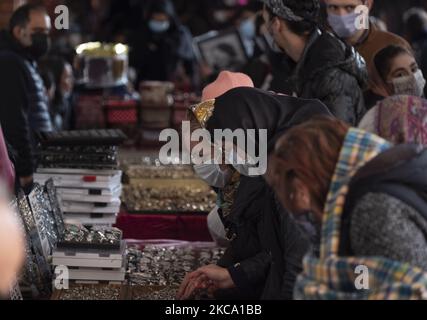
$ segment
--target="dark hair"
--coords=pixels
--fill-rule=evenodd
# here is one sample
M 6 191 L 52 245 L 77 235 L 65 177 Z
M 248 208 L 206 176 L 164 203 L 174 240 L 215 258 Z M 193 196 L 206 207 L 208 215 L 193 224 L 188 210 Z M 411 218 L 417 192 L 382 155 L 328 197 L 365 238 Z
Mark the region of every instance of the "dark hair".
M 391 61 L 398 56 L 402 54 L 406 54 L 413 55 L 409 50 L 401 46 L 395 45 L 389 45 L 377 53 L 374 58 L 374 63 L 378 73 L 385 83 L 387 75 L 390 71 L 391 67 Z
M 172 19 L 176 19 L 176 13 L 174 5 L 171 0 L 151 0 L 146 6 L 146 17 L 148 18 L 152 15 L 156 13 L 162 13 L 167 15 Z
M 42 70 L 49 70 L 52 74 L 54 76 L 54 80 L 57 85 L 59 85 L 65 68 L 68 62 L 63 58 L 59 56 L 49 56 L 41 59 L 39 63 L 39 69 Z
M 318 0 L 282 0 L 283 4 L 294 12 L 294 14 L 303 18 L 303 21 L 290 21 L 282 18 L 274 14 L 272 10 L 266 5 L 267 11 L 271 17 L 277 17 L 285 22 L 289 29 L 294 33 L 298 35 L 304 35 L 313 32 L 315 28 L 319 26 L 320 12 L 320 4 Z
M 16 26 L 22 27 L 26 27 L 30 20 L 30 16 L 31 12 L 36 11 L 43 12 L 47 13 L 46 9 L 43 5 L 37 4 L 27 4 L 20 7 L 16 10 L 14 12 L 9 22 L 9 29 L 11 33 Z
M 308 188 L 314 207 L 317 211 L 322 212 L 326 201 L 330 185 L 342 147 L 344 141 L 349 129 L 347 124 L 335 118 L 323 116 L 318 116 L 302 124 L 291 129 L 277 142 L 275 151 L 270 158 L 267 178 L 269 182 L 275 190 L 285 202 L 285 207 L 291 211 L 295 211 L 292 195 L 295 192 L 294 185 L 295 178 L 299 180 Z
M 54 104 L 62 102 L 63 97 L 60 88 L 61 83 L 61 79 L 65 68 L 68 63 L 65 59 L 59 56 L 49 56 L 40 60 L 39 64 L 39 70 L 43 75 L 43 73 L 52 75 L 52 79 L 56 86 L 56 88 L 54 100 Z
M 55 84 L 55 80 L 53 74 L 48 70 L 39 70 L 44 86 L 47 89 L 45 90 L 50 90 L 53 86 Z

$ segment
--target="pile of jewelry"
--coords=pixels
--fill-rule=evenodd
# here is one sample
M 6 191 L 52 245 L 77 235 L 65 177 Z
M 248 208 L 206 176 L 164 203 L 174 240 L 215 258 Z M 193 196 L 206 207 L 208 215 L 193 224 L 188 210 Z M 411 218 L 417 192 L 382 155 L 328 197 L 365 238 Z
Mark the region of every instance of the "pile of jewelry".
M 129 277 L 131 284 L 142 286 L 158 286 L 179 287 L 187 273 L 191 272 L 205 265 L 216 264 L 224 253 L 224 250 L 219 248 L 202 248 L 190 247 L 179 248 L 175 247 L 161 248 L 153 246 L 147 246 L 142 252 L 135 248 L 128 248 L 128 263 Z
M 62 290 L 59 299 L 62 300 L 77 300 L 82 301 L 105 300 L 121 300 L 121 286 L 105 285 L 75 285 L 66 290 Z
M 138 287 L 134 286 L 132 290 L 132 294 L 131 299 L 134 300 L 145 300 L 152 301 L 156 300 L 167 301 L 175 300 L 178 291 L 178 287 L 160 286 L 142 287 Z
M 197 179 L 193 170 L 191 166 L 177 165 L 166 166 L 156 165 L 131 165 L 126 167 L 124 171 L 124 175 L 130 179 Z
M 84 226 L 76 225 L 66 225 L 65 232 L 63 238 L 62 244 L 73 243 L 73 244 L 102 245 L 111 245 L 120 247 L 121 240 L 123 235 L 121 230 L 115 228 L 95 226 L 90 230 Z
M 133 184 L 125 187 L 124 186 L 123 201 L 126 205 L 128 210 L 132 212 L 203 212 L 209 212 L 215 207 L 216 196 L 215 192 L 206 188 L 202 188 L 194 186 L 176 187 L 171 187 L 165 186 L 158 188 L 148 188 L 141 184 Z

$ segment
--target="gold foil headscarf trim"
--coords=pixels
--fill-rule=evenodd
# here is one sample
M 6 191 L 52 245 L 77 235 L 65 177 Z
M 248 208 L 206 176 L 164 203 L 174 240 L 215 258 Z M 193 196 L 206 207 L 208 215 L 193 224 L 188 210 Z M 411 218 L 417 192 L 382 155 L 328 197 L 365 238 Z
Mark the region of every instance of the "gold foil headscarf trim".
M 213 114 L 213 113 L 215 106 L 215 99 L 211 99 L 213 100 L 208 100 L 198 104 L 190 107 L 190 109 L 202 127 L 205 128 L 207 124 L 207 123 Z

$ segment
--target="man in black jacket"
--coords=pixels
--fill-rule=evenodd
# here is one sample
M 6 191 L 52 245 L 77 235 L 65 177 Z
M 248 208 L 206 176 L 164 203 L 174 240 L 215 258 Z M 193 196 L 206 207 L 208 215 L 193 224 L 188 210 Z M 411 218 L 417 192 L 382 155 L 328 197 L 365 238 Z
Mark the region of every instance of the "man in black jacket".
M 270 45 L 276 51 L 287 55 L 297 64 L 292 79 L 295 94 L 300 98 L 315 99 L 321 100 L 336 117 L 352 125 L 357 125 L 365 113 L 365 105 L 363 95 L 363 90 L 367 84 L 368 76 L 365 61 L 353 48 L 348 46 L 329 32 L 321 31 L 318 26 L 320 7 L 319 0 L 264 0 L 264 19 L 270 35 Z
M 22 187 L 28 187 L 32 185 L 32 177 L 35 164 L 33 149 L 35 142 L 34 132 L 47 132 L 52 131 L 52 126 L 42 80 L 37 71 L 36 61 L 48 51 L 50 42 L 49 37 L 51 26 L 50 18 L 43 7 L 35 5 L 26 5 L 16 9 L 10 21 L 9 30 L 0 32 L 0 121 L 6 139 L 13 148 L 16 154 L 15 162 L 16 172 Z

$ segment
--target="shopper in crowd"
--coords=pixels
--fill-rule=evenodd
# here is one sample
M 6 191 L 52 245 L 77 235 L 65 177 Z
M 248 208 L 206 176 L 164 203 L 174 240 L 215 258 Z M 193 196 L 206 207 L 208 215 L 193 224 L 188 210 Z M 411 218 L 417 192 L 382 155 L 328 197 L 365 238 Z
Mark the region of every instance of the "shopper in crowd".
M 404 17 L 404 24 L 406 37 L 409 42 L 414 50 L 417 61 L 421 61 L 421 57 L 422 51 L 427 45 L 427 13 L 425 9 L 419 7 L 415 7 L 405 12 Z
M 231 90 L 231 89 L 245 87 L 253 88 L 254 86 L 252 79 L 245 74 L 226 71 L 222 71 L 216 80 L 204 88 L 201 100 L 206 101 L 217 98 L 222 95 Z M 225 229 L 219 214 L 219 208 L 216 206 L 208 216 L 208 228 L 213 239 L 218 244 L 223 245 L 228 243 Z M 194 124 L 196 129 L 200 128 L 200 126 L 196 121 Z M 217 196 L 220 202 L 220 195 Z
M 426 83 L 422 70 L 420 69 L 412 52 L 403 47 L 399 46 L 391 45 L 378 52 L 374 60 L 376 72 L 379 76 L 382 82 L 377 84 L 381 86 L 381 90 L 382 94 L 374 94 L 373 92 L 369 92 L 366 96 L 366 103 L 368 110 L 379 101 L 387 97 L 395 95 L 410 95 L 420 97 L 424 96 L 424 91 Z
M 50 113 L 53 124 L 56 130 L 67 130 L 70 128 L 71 110 L 71 101 L 74 85 L 74 75 L 72 66 L 64 59 L 58 56 L 51 56 L 42 60 L 40 64 L 40 70 L 45 74 L 52 74 L 54 82 L 52 87 L 54 88 L 54 94 L 50 101 Z
M 412 145 L 402 145 L 395 147 L 379 137 L 358 129 L 350 128 L 341 121 L 330 118 L 318 118 L 291 129 L 278 141 L 274 154 L 270 160 L 268 179 L 285 208 L 296 215 L 307 214 L 322 231 L 320 255 L 308 254 L 304 261 L 304 271 L 299 277 L 296 284 L 296 298 L 303 299 L 415 299 L 427 296 L 427 219 L 426 212 L 427 204 L 421 193 L 426 190 L 427 152 Z M 360 274 L 356 266 L 365 266 L 369 273 L 369 281 L 355 281 Z
M 242 72 L 248 74 L 253 80 L 256 88 L 285 94 L 292 95 L 293 91 L 291 77 L 295 64 L 289 57 L 279 52 L 276 52 L 269 46 L 266 35 L 267 31 L 261 10 L 257 15 L 255 21 L 256 31 L 254 55 L 249 60 L 247 64 L 242 68 Z
M 294 80 L 295 92 L 298 97 L 318 99 L 322 101 L 336 117 L 353 125 L 357 124 L 365 114 L 365 110 L 362 87 L 364 89 L 367 79 L 367 73 L 363 59 L 351 48 L 330 33 L 319 30 L 319 17 L 320 5 L 318 0 L 265 0 L 264 18 L 271 37 L 271 46 L 277 51 L 281 51 L 297 63 L 294 73 Z
M 137 70 L 138 76 L 138 82 L 145 80 L 170 81 L 183 78 L 191 84 L 194 84 L 195 68 L 195 57 L 192 42 L 192 37 L 187 28 L 180 23 L 175 13 L 173 3 L 169 0 L 152 0 L 149 4 L 146 11 L 142 28 L 131 36 L 130 43 L 132 49 L 130 55 L 130 64 Z
M 211 27 L 211 30 L 223 30 L 228 29 L 233 27 L 235 21 L 234 21 L 236 9 L 235 4 L 230 2 L 226 0 L 202 0 L 204 5 L 208 11 L 208 17 L 209 23 Z
M 204 288 L 215 291 L 217 299 L 291 299 L 296 276 L 301 270 L 302 257 L 309 248 L 309 240 L 295 221 L 280 206 L 271 190 L 267 185 L 262 176 L 249 176 L 245 165 L 237 165 L 235 160 L 232 165 L 215 165 L 195 166 L 196 172 L 204 171 L 200 175 L 210 184 L 214 181 L 220 195 L 220 206 L 219 213 L 225 227 L 230 244 L 224 256 L 218 264 L 204 267 L 188 275 L 184 281 L 178 294 L 179 299 L 189 299 L 197 289 Z M 251 88 L 236 88 L 213 100 L 208 100 L 192 108 L 193 129 L 204 127 L 213 135 L 215 129 L 232 129 L 254 130 L 267 129 L 267 152 L 272 150 L 275 140 L 287 129 L 310 118 L 315 115 L 330 114 L 326 107 L 317 100 L 305 100 L 267 92 Z M 233 147 L 233 155 L 242 151 Z M 258 148 L 261 140 L 257 137 L 255 143 Z M 260 151 L 259 156 L 268 156 Z
M 358 6 L 364 5 L 368 13 L 372 8 L 374 0 L 325 0 L 327 8 L 328 20 L 330 26 L 336 34 L 356 49 L 366 62 L 369 74 L 369 91 L 376 95 L 385 95 L 380 77 L 376 72 L 374 62 L 374 58 L 377 53 L 384 48 L 390 45 L 398 45 L 411 50 L 410 45 L 402 38 L 394 34 L 385 31 L 381 31 L 375 24 L 364 22 L 370 20 L 362 15 L 366 12 L 364 11 L 357 13 L 355 12 Z
M 52 72 L 48 69 L 46 69 L 41 66 L 39 66 L 39 73 L 44 85 L 44 91 L 46 96 L 47 96 L 49 102 L 49 106 L 51 104 L 55 96 L 56 88 L 54 77 Z
M 380 102 L 367 113 L 359 125 L 359 128 L 377 135 L 395 144 L 412 143 L 427 146 L 427 100 L 418 97 L 401 95 L 387 98 Z
M 235 24 L 238 29 L 246 51 L 246 53 L 249 59 L 253 57 L 255 53 L 257 30 L 256 20 L 259 12 L 261 12 L 262 8 L 262 4 L 259 2 L 251 2 L 251 3 L 238 9 L 236 18 L 235 19 Z
M 0 35 L 0 121 L 6 139 L 17 153 L 16 162 L 16 168 L 17 174 L 23 187 L 31 186 L 35 161 L 33 151 L 35 140 L 34 132 L 47 132 L 53 129 L 48 109 L 48 102 L 44 92 L 43 82 L 37 70 L 36 61 L 48 52 L 49 46 L 50 19 L 43 7 L 36 5 L 24 5 L 15 11 L 10 21 L 9 30 L 3 31 Z
M 413 49 L 414 49 L 415 57 L 425 75 L 427 72 L 427 13 L 425 9 L 418 7 L 408 10 L 404 15 L 404 20 L 406 37 L 411 44 Z M 427 88 L 424 93 L 427 94 Z
M 9 199 L 8 194 L 2 180 L 0 180 L 0 262 L 0 298 L 8 298 L 13 285 L 17 283 L 19 273 L 25 257 L 24 242 L 24 237 L 23 232 L 16 218 L 9 205 Z

